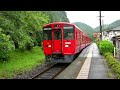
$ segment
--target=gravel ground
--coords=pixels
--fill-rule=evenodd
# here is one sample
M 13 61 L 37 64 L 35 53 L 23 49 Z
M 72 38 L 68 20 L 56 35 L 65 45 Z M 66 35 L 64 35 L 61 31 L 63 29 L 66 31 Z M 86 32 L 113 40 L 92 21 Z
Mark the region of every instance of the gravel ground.
M 33 76 L 38 74 L 40 72 L 38 71 L 44 70 L 44 66 L 46 66 L 46 64 L 42 64 L 38 66 L 34 69 L 28 72 L 26 72 L 22 74 L 16 76 L 12 79 L 31 79 Z

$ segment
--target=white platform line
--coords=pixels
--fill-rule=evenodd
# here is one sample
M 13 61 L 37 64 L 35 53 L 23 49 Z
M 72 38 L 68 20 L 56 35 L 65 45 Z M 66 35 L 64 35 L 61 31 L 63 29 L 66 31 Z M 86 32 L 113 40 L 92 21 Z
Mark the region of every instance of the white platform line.
M 92 54 L 93 49 L 94 45 L 94 43 L 91 47 L 86 59 L 78 75 L 76 79 L 88 79 L 88 76 L 91 62 Z

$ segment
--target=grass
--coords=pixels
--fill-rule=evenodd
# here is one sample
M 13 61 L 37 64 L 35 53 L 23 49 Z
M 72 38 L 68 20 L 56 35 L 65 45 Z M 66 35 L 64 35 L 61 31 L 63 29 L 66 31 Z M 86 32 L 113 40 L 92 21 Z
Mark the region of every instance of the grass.
M 39 65 L 44 62 L 45 57 L 41 48 L 37 46 L 38 47 L 34 47 L 31 51 L 24 51 L 24 52 L 17 50 L 12 52 L 10 55 L 11 56 L 8 61 L 4 62 L 0 62 L 0 79 L 10 79 L 14 77 L 16 75 L 24 72 L 29 71 L 36 67 L 38 65 Z

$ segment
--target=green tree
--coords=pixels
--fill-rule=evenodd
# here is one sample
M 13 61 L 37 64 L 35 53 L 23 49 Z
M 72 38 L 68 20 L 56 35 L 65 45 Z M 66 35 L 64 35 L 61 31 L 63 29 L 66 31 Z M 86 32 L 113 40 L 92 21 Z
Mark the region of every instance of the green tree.
M 15 48 L 13 44 L 12 40 L 10 40 L 10 36 L 8 35 L 6 35 L 1 32 L 2 30 L 0 27 L 0 62 L 2 60 L 6 60 L 9 56 L 10 51 L 14 50 Z

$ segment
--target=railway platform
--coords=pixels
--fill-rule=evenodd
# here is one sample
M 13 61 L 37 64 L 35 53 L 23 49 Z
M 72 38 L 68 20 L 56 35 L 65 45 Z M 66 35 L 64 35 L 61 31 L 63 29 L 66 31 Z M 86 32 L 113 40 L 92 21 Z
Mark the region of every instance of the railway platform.
M 99 54 L 99 50 L 96 44 L 97 43 L 92 43 L 92 44 L 85 48 L 80 54 L 76 60 L 74 60 L 72 64 L 67 67 L 69 68 L 67 68 L 54 79 L 114 79 L 114 75 L 111 72 L 106 63 L 106 61 L 103 56 Z M 109 75 L 110 74 L 112 75 Z

